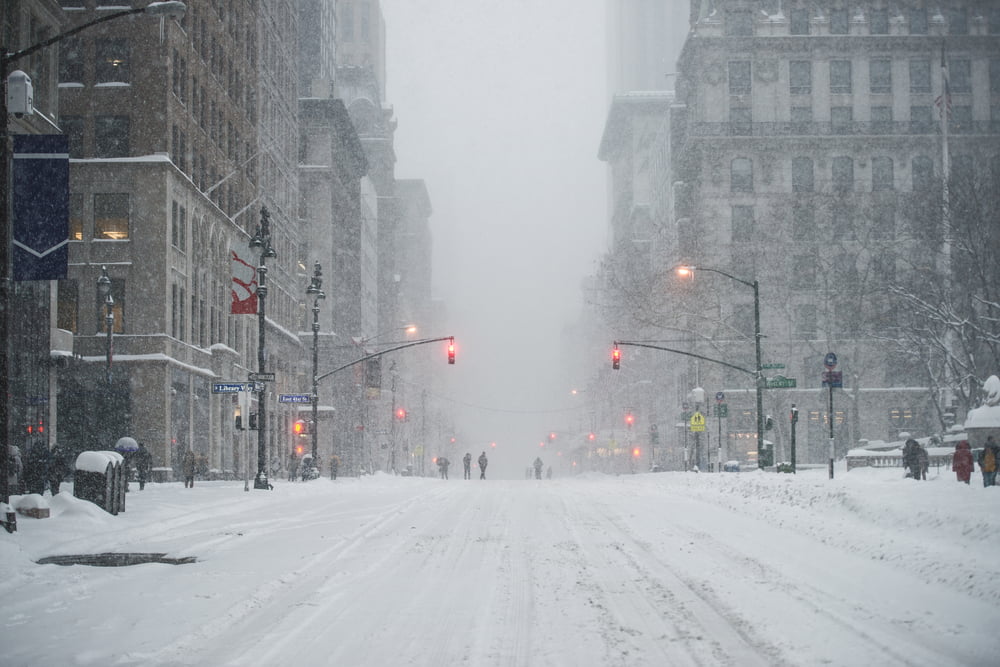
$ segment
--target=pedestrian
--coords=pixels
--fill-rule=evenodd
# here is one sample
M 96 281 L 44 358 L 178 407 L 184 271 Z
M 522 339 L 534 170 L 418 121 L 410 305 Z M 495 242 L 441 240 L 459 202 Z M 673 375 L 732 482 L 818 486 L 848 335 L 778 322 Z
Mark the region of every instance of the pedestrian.
M 917 451 L 920 476 L 921 480 L 926 480 L 929 467 L 929 458 L 927 450 L 924 446 L 920 445 Z
M 553 474 L 553 471 L 551 466 L 549 466 L 546 471 L 546 475 L 547 479 L 551 479 Z
M 956 444 L 956 449 L 953 458 L 953 470 L 956 474 L 958 481 L 968 484 L 970 483 L 971 474 L 974 468 L 973 459 L 970 446 L 967 440 L 963 440 Z
M 906 440 L 902 452 L 903 465 L 908 471 L 907 475 L 916 480 L 921 480 L 919 454 L 920 446 L 916 440 L 911 438 Z
M 478 464 L 480 468 L 481 473 L 480 477 L 481 481 L 486 479 L 485 475 L 486 469 L 488 465 L 488 460 L 485 454 L 484 450 L 478 458 Z
M 983 478 L 984 487 L 994 486 L 996 482 L 997 467 L 1000 462 L 1000 448 L 995 442 L 993 436 L 989 436 L 984 446 L 983 450 L 979 453 L 978 461 Z
M 540 457 L 536 457 L 533 465 L 535 473 L 535 479 L 541 480 L 541 472 L 544 465 Z
M 67 454 L 60 444 L 55 444 L 51 450 L 49 456 L 48 480 L 50 489 L 50 493 L 54 496 L 58 494 L 60 490 L 60 485 L 65 478 L 69 471 L 68 467 Z
M 471 453 L 467 453 L 463 456 L 464 475 L 464 479 L 471 479 Z
M 188 447 L 184 452 L 182 459 L 182 472 L 183 472 L 185 488 L 193 488 L 195 472 L 196 460 L 194 452 Z
M 295 451 L 293 450 L 289 458 L 288 475 L 288 480 L 294 482 L 296 479 L 298 472 L 299 464 L 299 460 L 297 455 Z
M 152 456 L 143 443 L 139 443 L 138 448 L 134 455 L 137 477 L 140 490 L 144 490 L 145 483 L 148 481 L 151 474 L 152 464 Z
M 330 464 L 331 480 L 336 480 L 337 478 L 339 467 L 339 463 L 340 461 L 338 456 L 332 454 Z
M 437 462 L 441 478 L 447 480 L 448 478 L 448 468 L 451 462 L 445 457 L 438 457 Z
M 27 493 L 43 495 L 48 475 L 49 453 L 47 444 L 37 439 L 28 446 L 25 467 L 25 480 Z

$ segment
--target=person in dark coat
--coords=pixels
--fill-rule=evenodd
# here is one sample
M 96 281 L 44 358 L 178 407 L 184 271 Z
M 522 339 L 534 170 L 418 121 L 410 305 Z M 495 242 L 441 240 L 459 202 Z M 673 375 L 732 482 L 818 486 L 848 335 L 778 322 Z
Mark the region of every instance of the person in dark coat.
M 61 483 L 69 472 L 68 455 L 61 445 L 55 444 L 51 450 L 49 456 L 48 481 L 49 482 L 50 492 L 53 496 L 59 493 Z
M 464 479 L 471 479 L 471 453 L 467 453 L 463 456 L 464 475 Z
M 1000 467 L 1000 448 L 995 442 L 993 436 L 989 436 L 985 444 L 983 449 L 979 454 L 978 461 L 983 478 L 984 487 L 994 486 L 996 478 L 998 467 Z
M 182 463 L 182 470 L 185 481 L 185 488 L 193 488 L 194 477 L 195 473 L 195 463 L 196 461 L 194 452 L 188 447 L 183 454 Z
M 971 474 L 974 468 L 973 459 L 970 446 L 968 441 L 964 440 L 957 443 L 955 452 L 953 456 L 953 470 L 956 474 L 958 481 L 968 484 L 970 483 Z
M 541 472 L 544 465 L 540 457 L 536 457 L 533 465 L 535 473 L 535 479 L 541 480 Z
M 152 464 L 152 456 L 143 443 L 139 443 L 138 448 L 134 455 L 135 466 L 140 490 L 144 490 L 145 483 L 147 482 L 151 474 Z
M 441 478 L 447 480 L 448 478 L 448 468 L 451 462 L 445 457 L 439 457 L 437 460 L 437 465 L 438 465 Z
M 920 445 L 917 452 L 918 456 L 918 462 L 920 474 L 920 478 L 923 480 L 927 480 L 927 473 L 929 469 L 929 456 L 925 446 Z
M 478 464 L 481 471 L 480 480 L 486 480 L 485 473 L 488 464 L 488 460 L 485 454 L 484 450 L 478 458 Z
M 903 467 L 909 470 L 909 476 L 916 480 L 921 480 L 921 470 L 919 449 L 921 449 L 919 444 L 916 440 L 911 438 L 906 440 L 902 451 Z
M 49 452 L 47 444 L 41 441 L 35 441 L 28 446 L 25 468 L 26 493 L 43 495 L 48 476 Z

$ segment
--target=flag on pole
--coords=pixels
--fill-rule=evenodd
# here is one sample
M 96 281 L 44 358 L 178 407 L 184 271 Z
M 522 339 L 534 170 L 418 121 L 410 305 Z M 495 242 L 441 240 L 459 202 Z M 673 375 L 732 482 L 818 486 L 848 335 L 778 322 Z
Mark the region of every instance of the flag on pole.
M 251 258 L 249 245 L 245 243 L 234 242 L 230 248 L 232 284 L 231 289 L 232 298 L 231 309 L 231 314 L 257 314 L 257 272 L 255 266 L 247 260 Z

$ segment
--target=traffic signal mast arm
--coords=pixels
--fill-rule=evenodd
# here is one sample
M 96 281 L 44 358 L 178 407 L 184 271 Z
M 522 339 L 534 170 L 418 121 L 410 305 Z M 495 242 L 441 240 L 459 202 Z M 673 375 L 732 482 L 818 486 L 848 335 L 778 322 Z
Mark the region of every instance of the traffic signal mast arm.
M 382 356 L 386 354 L 415 346 L 444 341 L 449 341 L 452 345 L 454 341 L 454 336 L 449 336 L 437 338 L 417 340 L 404 344 L 364 356 L 354 361 L 315 377 L 317 382 L 325 378 L 351 367 L 368 360 Z
M 614 346 L 627 346 L 642 347 L 675 353 L 700 359 L 725 366 L 748 374 L 756 378 L 758 373 L 752 370 L 690 352 L 638 342 L 630 341 L 615 341 Z

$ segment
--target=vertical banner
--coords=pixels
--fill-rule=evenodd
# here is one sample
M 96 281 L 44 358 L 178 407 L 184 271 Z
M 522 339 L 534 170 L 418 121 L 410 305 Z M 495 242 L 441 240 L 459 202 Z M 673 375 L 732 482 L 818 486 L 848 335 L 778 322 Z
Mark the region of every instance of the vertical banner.
M 368 359 L 365 363 L 365 381 L 366 397 L 370 399 L 376 399 L 380 397 L 381 393 L 381 359 L 377 358 Z
M 13 280 L 18 281 L 65 279 L 67 273 L 68 253 L 69 166 L 68 139 L 65 135 L 13 135 L 14 145 L 12 167 L 12 254 Z
M 234 242 L 230 249 L 232 282 L 231 287 L 232 300 L 231 305 L 231 314 L 257 314 L 257 273 L 256 268 L 251 262 L 251 252 L 248 243 Z

